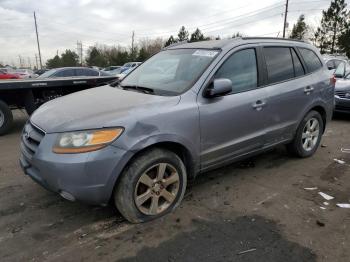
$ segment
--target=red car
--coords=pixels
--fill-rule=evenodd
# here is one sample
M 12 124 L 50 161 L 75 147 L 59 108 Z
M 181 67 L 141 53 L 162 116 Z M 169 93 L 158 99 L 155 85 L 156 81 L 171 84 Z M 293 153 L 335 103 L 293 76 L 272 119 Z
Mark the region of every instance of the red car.
M 16 74 L 8 73 L 4 70 L 0 69 L 0 80 L 5 79 L 19 79 L 20 77 Z

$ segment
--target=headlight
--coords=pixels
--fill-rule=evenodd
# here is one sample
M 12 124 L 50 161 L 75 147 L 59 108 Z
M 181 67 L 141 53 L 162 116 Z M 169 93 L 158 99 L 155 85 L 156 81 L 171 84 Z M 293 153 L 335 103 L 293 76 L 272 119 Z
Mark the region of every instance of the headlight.
M 94 151 L 98 150 L 106 146 L 111 143 L 121 135 L 124 129 L 122 128 L 115 128 L 113 129 L 108 129 L 85 131 L 81 131 L 65 133 L 59 135 L 55 144 L 53 148 L 53 152 L 59 154 L 67 154 L 82 153 Z

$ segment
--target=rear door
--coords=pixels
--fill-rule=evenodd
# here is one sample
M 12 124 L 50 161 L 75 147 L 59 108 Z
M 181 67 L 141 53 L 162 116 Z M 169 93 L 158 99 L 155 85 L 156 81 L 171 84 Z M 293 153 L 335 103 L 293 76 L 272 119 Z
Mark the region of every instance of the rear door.
M 264 45 L 263 50 L 265 62 L 266 77 L 265 82 L 265 87 L 269 97 L 267 102 L 268 106 L 266 108 L 268 119 L 267 121 L 269 126 L 267 130 L 266 141 L 267 146 L 273 145 L 292 138 L 300 120 L 301 116 L 312 100 L 313 86 L 314 80 L 312 74 L 306 75 L 306 68 L 302 63 L 298 50 L 291 46 L 282 46 Z

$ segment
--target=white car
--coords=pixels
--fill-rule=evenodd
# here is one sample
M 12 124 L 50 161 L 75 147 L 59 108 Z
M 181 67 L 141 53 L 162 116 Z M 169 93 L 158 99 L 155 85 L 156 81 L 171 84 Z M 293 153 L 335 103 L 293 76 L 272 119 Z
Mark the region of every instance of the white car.
M 38 75 L 34 73 L 31 69 L 17 69 L 16 71 L 15 69 L 16 75 L 17 73 L 20 77 L 21 78 L 34 78 L 38 77 Z

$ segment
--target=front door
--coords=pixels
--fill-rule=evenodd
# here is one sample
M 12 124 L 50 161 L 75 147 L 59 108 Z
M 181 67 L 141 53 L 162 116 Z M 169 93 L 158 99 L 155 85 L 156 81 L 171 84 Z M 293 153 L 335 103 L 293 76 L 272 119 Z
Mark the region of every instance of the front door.
M 233 85 L 233 89 L 232 93 L 221 97 L 213 98 L 205 98 L 199 95 L 198 103 L 200 114 L 201 146 L 201 161 L 203 170 L 231 161 L 237 157 L 262 148 L 264 145 L 264 139 L 266 126 L 265 123 L 266 116 L 265 110 L 267 97 L 264 89 L 259 88 L 257 52 L 256 48 L 251 47 L 235 51 L 229 55 L 216 72 L 212 79 L 225 78 L 230 79 Z

